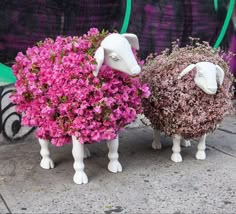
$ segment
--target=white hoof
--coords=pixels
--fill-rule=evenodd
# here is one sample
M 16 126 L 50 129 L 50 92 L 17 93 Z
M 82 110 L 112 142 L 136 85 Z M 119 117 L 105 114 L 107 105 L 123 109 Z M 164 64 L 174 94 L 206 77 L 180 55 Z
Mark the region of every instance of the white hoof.
M 88 182 L 88 178 L 86 174 L 84 173 L 86 172 L 76 172 L 73 178 L 73 181 L 77 184 L 87 184 Z
M 44 169 L 49 169 L 54 168 L 54 163 L 52 159 L 50 158 L 43 158 L 40 163 L 40 166 Z
M 118 162 L 120 161 L 110 161 L 108 165 L 108 169 L 110 172 L 117 173 L 118 172 L 122 172 L 122 167 L 120 163 Z
M 206 155 L 205 151 L 197 151 L 196 155 L 196 159 L 201 160 L 205 160 L 206 159 Z
M 186 147 L 190 147 L 191 146 L 191 142 L 188 140 L 182 140 L 181 142 L 181 146 Z
M 182 162 L 182 157 L 180 153 L 173 153 L 171 157 L 171 159 L 172 161 L 177 163 L 178 162 Z
M 86 147 L 84 147 L 84 158 L 87 158 L 91 156 L 89 149 Z
M 152 147 L 154 150 L 158 150 L 162 149 L 162 147 L 161 143 L 157 143 L 154 141 L 153 140 Z

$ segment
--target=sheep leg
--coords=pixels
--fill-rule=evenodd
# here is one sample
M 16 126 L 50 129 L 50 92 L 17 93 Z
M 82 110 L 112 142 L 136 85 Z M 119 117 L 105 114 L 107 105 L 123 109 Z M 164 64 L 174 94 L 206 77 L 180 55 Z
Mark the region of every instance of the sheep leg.
M 190 147 L 191 145 L 191 144 L 190 140 L 185 140 L 183 137 L 181 140 L 181 146 L 186 147 Z
M 177 135 L 176 134 L 173 138 L 173 145 L 172 149 L 173 153 L 172 152 L 171 160 L 174 162 L 182 162 L 182 157 L 180 153 L 181 149 L 180 144 L 181 140 L 181 136 Z
M 40 153 L 42 157 L 42 159 L 40 163 L 40 166 L 44 169 L 49 169 L 54 168 L 54 163 L 52 159 L 50 157 L 49 145 L 49 141 L 47 140 L 39 139 L 39 141 L 41 148 Z
M 87 158 L 91 156 L 90 152 L 86 145 L 84 145 L 84 158 Z
M 162 147 L 160 140 L 160 130 L 154 129 L 153 132 L 153 137 L 152 148 L 156 150 L 157 149 L 161 149 Z
M 88 183 L 88 179 L 87 176 L 84 171 L 84 164 L 83 160 L 84 156 L 84 144 L 80 143 L 76 137 L 74 136 L 72 136 L 72 144 L 73 142 L 72 154 L 74 158 L 74 163 L 73 165 L 75 172 L 73 179 L 73 181 L 77 184 L 84 184 Z
M 205 144 L 206 134 L 205 134 L 200 138 L 199 143 L 197 149 L 198 147 L 198 150 L 196 154 L 196 159 L 200 160 L 204 160 L 206 159 L 206 155 L 205 150 L 206 146 Z
M 118 135 L 115 139 L 107 141 L 107 145 L 109 149 L 108 157 L 110 161 L 108 165 L 108 169 L 109 171 L 114 173 L 121 172 L 122 172 L 122 167 L 119 161 L 118 160 L 119 156 L 118 151 L 119 142 L 118 137 Z

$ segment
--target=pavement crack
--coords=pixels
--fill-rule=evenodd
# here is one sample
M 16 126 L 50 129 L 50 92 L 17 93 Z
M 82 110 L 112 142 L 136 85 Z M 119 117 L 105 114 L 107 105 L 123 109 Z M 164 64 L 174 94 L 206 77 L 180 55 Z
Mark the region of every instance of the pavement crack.
M 218 130 L 222 131 L 227 133 L 236 135 L 236 132 L 233 132 L 222 128 L 218 128 Z
M 12 213 L 10 209 L 5 200 L 1 194 L 0 192 L 0 198 L 4 204 L 6 208 L 7 209 L 9 214 L 13 214 Z
M 231 157 L 236 158 L 236 156 L 229 153 L 221 150 L 213 146 L 211 146 L 207 144 L 206 143 L 207 146 L 217 151 L 222 153 Z

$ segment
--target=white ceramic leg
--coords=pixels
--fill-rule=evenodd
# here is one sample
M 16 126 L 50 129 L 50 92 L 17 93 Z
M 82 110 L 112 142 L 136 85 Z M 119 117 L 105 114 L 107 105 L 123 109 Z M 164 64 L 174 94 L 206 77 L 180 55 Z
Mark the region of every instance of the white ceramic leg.
M 205 150 L 206 146 L 205 144 L 206 134 L 205 134 L 200 138 L 199 143 L 197 149 L 198 147 L 198 150 L 196 154 L 196 159 L 200 160 L 204 160 L 206 159 L 206 155 Z
M 122 172 L 122 167 L 118 160 L 119 157 L 118 150 L 119 143 L 118 136 L 113 140 L 111 140 L 107 141 L 107 145 L 109 149 L 108 157 L 110 161 L 108 165 L 108 169 L 109 171 L 114 173 L 121 172 Z
M 174 162 L 182 162 L 182 157 L 180 153 L 181 149 L 180 145 L 181 137 L 182 136 L 176 135 L 173 138 L 173 145 L 172 149 L 173 153 L 172 152 L 171 160 Z
M 72 144 L 73 142 L 72 154 L 74 158 L 74 163 L 73 165 L 75 172 L 73 179 L 76 184 L 84 184 L 88 183 L 88 179 L 87 176 L 84 171 L 84 165 L 83 161 L 84 155 L 84 144 L 80 143 L 76 137 L 74 136 L 72 136 Z
M 181 140 L 181 146 L 186 147 L 190 147 L 191 145 L 191 144 L 190 140 L 185 140 L 183 137 Z
M 84 145 L 84 158 L 87 158 L 91 156 L 90 152 L 86 145 Z
M 40 166 L 45 169 L 49 169 L 54 168 L 54 163 L 52 159 L 50 157 L 49 145 L 49 141 L 41 139 L 39 139 L 39 141 L 41 148 L 40 153 L 42 157 L 42 159 L 40 163 Z
M 161 149 L 162 147 L 160 140 L 160 130 L 154 129 L 153 132 L 153 137 L 152 148 L 156 150 L 157 149 Z

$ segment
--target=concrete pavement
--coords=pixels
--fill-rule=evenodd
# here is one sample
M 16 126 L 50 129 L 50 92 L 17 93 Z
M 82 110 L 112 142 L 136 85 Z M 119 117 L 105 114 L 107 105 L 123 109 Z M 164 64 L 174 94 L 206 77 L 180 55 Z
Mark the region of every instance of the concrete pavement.
M 236 116 L 227 117 L 217 131 L 207 137 L 207 160 L 199 161 L 194 158 L 196 150 L 196 142 L 190 147 L 182 149 L 183 163 L 174 163 L 170 161 L 171 151 L 171 139 L 162 135 L 163 149 L 159 151 L 152 150 L 151 146 L 152 138 L 152 129 L 148 127 L 141 127 L 124 130 L 120 135 L 120 161 L 123 167 L 123 172 L 118 174 L 110 173 L 107 169 L 108 160 L 106 143 L 102 143 L 89 146 L 91 157 L 85 160 L 86 172 L 90 182 L 86 185 L 75 185 L 72 180 L 74 172 L 73 167 L 73 158 L 71 154 L 71 144 L 60 148 L 51 147 L 52 156 L 56 164 L 56 168 L 49 170 L 40 169 L 39 145 L 33 136 L 27 137 L 24 143 L 0 146 L 0 213 L 103 213 L 107 214 L 118 213 L 169 213 L 173 214 L 194 213 L 236 213 Z

